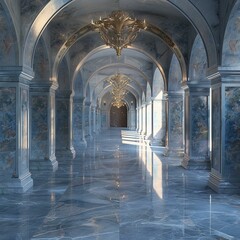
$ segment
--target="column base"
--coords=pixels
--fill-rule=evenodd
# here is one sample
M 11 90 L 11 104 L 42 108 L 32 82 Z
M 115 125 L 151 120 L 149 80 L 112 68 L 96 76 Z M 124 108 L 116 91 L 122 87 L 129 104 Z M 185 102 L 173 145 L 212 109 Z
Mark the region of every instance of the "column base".
M 56 152 L 56 158 L 59 159 L 67 158 L 74 159 L 76 157 L 76 153 L 73 147 L 69 149 L 57 149 Z
M 184 155 L 183 149 L 174 149 L 166 148 L 163 154 L 164 156 L 169 157 L 183 157 Z
M 58 161 L 56 161 L 56 157 L 55 156 L 48 159 L 38 159 L 30 160 L 29 164 L 30 166 L 30 170 L 33 171 L 48 171 L 55 172 L 58 168 Z
M 210 168 L 210 160 L 206 158 L 191 158 L 186 154 L 185 154 L 181 164 L 183 168 L 191 170 L 210 170 L 211 166 Z
M 222 178 L 221 174 L 216 171 L 213 169 L 212 168 L 210 175 L 209 174 L 208 186 L 213 190 L 218 193 L 231 194 L 239 194 L 240 192 L 240 187 L 234 185 L 226 180 Z
M 159 147 L 163 148 L 164 147 L 165 149 L 164 142 L 160 139 L 152 139 L 150 143 L 151 146 L 155 147 Z
M 18 178 L 12 178 L 8 180 L 5 180 L 1 181 L 0 186 L 0 194 L 15 193 L 23 193 L 27 191 L 32 188 L 33 184 L 33 180 L 31 177 L 31 176 L 30 172 L 28 172 L 22 176 Z

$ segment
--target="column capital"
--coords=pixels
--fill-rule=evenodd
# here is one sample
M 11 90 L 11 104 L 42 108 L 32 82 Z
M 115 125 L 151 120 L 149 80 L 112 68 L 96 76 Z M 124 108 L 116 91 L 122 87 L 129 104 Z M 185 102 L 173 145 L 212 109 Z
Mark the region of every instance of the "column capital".
M 32 70 L 23 68 L 22 66 L 7 66 L 3 67 L 0 67 L 0 82 L 4 82 L 13 83 L 19 82 L 27 84 L 34 78 L 34 73 Z
M 49 92 L 50 90 L 54 90 L 54 91 L 58 88 L 58 84 L 55 82 L 45 81 L 47 82 L 33 81 L 30 84 L 30 89 L 31 91 L 42 92 Z

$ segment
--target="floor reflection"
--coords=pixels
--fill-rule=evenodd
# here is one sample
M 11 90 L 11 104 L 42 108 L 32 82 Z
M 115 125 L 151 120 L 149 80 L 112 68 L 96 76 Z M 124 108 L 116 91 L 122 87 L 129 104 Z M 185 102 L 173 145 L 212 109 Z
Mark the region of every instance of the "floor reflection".
M 62 158 L 59 162 L 59 169 L 53 174 L 41 172 L 35 173 L 34 186 L 33 190 L 22 195 L 5 195 L 0 197 L 0 239 L 46 239 L 121 240 L 210 239 L 239 239 L 240 233 L 240 199 L 238 195 L 233 196 L 213 193 L 207 186 L 208 172 L 204 171 L 187 171 L 180 167 L 181 159 L 168 158 L 162 155 L 161 151 L 153 150 L 147 146 L 136 132 L 124 130 L 113 129 L 102 133 L 89 143 L 89 147 L 81 151 L 75 160 Z

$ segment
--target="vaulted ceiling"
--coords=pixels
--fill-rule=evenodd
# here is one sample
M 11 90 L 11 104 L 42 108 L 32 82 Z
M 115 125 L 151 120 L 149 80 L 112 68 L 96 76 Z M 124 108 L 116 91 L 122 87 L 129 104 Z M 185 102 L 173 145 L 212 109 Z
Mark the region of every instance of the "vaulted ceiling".
M 11 0 L 5 0 L 2 4 L 2 10 L 9 18 L 16 33 L 18 46 L 16 47 L 19 64 L 29 68 L 33 67 L 37 79 L 42 81 L 49 80 L 57 82 L 61 85 L 66 79 L 61 80 L 64 71 L 68 73 L 64 75 L 68 82 L 64 86 L 72 91 L 77 84 L 82 96 L 86 96 L 89 89 L 95 96 L 103 92 L 105 79 L 118 71 L 132 79 L 128 89 L 136 97 L 140 97 L 146 89 L 148 82 L 151 87 L 154 71 L 158 68 L 165 82 L 165 89 L 167 89 L 167 81 L 173 54 L 177 57 L 182 73 L 182 81 L 187 81 L 189 59 L 193 42 L 196 36 L 200 35 L 205 46 L 209 68 L 218 66 L 220 51 L 219 46 L 222 40 L 221 28 L 227 23 L 223 22 L 228 16 L 235 1 L 215 0 L 136 0 L 50 0 L 23 0 L 19 1 Z M 101 17 L 106 17 L 116 10 L 122 10 L 128 12 L 131 17 L 146 21 L 153 26 L 154 30 L 141 31 L 132 45 L 122 51 L 121 57 L 117 58 L 114 50 L 105 45 L 98 33 L 85 28 L 93 21 L 97 20 Z

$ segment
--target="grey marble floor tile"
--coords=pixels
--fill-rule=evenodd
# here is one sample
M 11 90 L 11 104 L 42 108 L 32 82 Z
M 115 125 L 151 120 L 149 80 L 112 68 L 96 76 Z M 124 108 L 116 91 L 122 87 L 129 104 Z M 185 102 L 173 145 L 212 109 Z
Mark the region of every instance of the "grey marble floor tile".
M 231 195 L 217 194 L 207 187 L 208 171 L 188 171 L 180 167 L 181 159 L 164 157 L 161 151 L 153 151 L 145 145 L 141 145 L 142 141 L 137 139 L 137 134 L 133 132 L 124 130 L 125 137 L 129 133 L 128 142 L 132 140 L 134 144 L 126 144 L 122 143 L 120 128 L 103 132 L 90 142 L 86 149 L 82 149 L 80 153 L 74 160 L 61 158 L 59 162 L 59 168 L 55 173 L 33 172 L 34 184 L 33 189 L 23 194 L 9 194 L 0 196 L 0 240 L 26 240 L 30 239 L 39 240 L 74 240 L 78 239 L 89 240 L 178 240 L 186 239 L 193 240 L 207 240 L 240 239 L 240 195 Z

